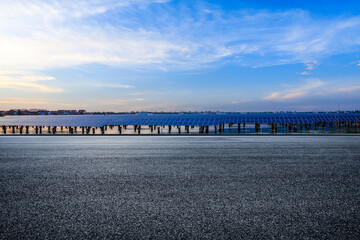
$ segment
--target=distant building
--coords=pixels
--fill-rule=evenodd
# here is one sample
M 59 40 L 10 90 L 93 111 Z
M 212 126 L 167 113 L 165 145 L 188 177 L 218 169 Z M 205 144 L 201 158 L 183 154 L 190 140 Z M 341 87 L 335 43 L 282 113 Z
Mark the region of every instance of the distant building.
M 3 116 L 8 115 L 75 115 L 82 114 L 80 115 L 87 114 L 88 114 L 85 109 L 79 110 L 62 110 L 50 111 L 46 109 L 11 109 L 7 111 L 3 110 L 0 111 L 0 112 Z
M 5 112 L 7 116 L 8 115 L 17 115 L 18 113 L 18 111 L 13 109 L 12 109 L 10 110 L 9 110 Z
M 68 115 L 69 114 L 69 110 L 58 110 L 57 113 L 57 115 Z
M 39 109 L 29 109 L 28 112 L 34 115 L 37 115 L 39 111 Z

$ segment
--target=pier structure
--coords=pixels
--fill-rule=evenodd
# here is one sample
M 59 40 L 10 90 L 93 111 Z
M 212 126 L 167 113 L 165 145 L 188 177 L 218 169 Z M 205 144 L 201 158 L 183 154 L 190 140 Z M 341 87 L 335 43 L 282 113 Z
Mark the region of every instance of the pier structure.
M 182 135 L 191 134 L 202 134 L 200 135 L 214 134 L 218 135 L 225 134 L 315 134 L 328 133 L 332 134 L 341 133 L 359 133 L 359 123 L 357 113 L 248 113 L 229 113 L 227 114 L 127 114 L 110 115 L 58 116 L 54 115 L 48 116 L 8 116 L 0 118 L 0 135 L 57 135 L 61 134 L 72 135 L 95 135 L 116 134 L 120 135 L 127 134 L 152 134 L 157 135 L 172 134 L 178 134 Z

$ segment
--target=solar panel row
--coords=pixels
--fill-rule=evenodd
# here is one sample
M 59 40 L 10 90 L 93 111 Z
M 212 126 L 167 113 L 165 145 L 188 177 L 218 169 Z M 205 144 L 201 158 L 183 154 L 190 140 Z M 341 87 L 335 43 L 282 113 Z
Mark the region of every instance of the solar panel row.
M 106 125 L 170 125 L 193 126 L 207 126 L 231 123 L 235 124 L 240 123 L 261 123 L 259 124 L 275 123 L 279 124 L 286 123 L 302 123 L 325 122 L 358 122 L 360 118 L 356 113 L 341 113 L 337 114 L 331 113 L 259 113 L 240 114 L 157 114 L 141 115 L 132 114 L 110 115 L 63 115 L 59 116 L 55 115 L 45 116 L 8 116 L 0 118 L 0 125 L 13 126 L 69 126 L 100 127 Z

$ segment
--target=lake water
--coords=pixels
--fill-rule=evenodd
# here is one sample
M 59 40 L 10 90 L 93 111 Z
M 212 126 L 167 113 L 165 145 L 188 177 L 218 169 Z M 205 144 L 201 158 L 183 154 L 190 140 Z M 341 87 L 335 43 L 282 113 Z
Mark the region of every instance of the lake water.
M 360 235 L 360 136 L 354 136 L 195 136 L 5 136 L 0 138 L 0 239 L 59 238 L 67 239 L 112 238 L 140 239 L 147 238 L 241 238 L 245 239 L 284 238 L 288 239 L 301 238 L 357 239 Z

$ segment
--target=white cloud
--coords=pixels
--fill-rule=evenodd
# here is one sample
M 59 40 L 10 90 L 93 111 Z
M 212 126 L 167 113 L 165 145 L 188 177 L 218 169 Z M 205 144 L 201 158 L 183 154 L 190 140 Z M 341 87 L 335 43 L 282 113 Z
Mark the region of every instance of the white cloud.
M 0 1 L 0 8 L 7 10 L 0 13 L 0 70 L 39 70 L 55 68 L 73 67 L 91 63 L 98 63 L 120 67 L 134 68 L 145 67 L 161 70 L 199 68 L 223 59 L 249 66 L 277 65 L 304 61 L 310 71 L 318 64 L 315 60 L 307 61 L 310 57 L 322 57 L 346 51 L 357 51 L 353 47 L 358 43 L 360 36 L 360 17 L 342 18 L 313 19 L 306 11 L 294 10 L 281 12 L 257 11 L 224 12 L 213 6 L 197 9 L 193 11 L 186 7 L 180 8 L 167 4 L 160 8 L 151 8 L 151 3 L 163 3 L 168 1 L 125 0 L 55 1 L 36 0 L 32 1 L 13 0 L 15 1 Z
M 306 67 L 307 70 L 312 70 L 316 67 L 315 66 L 319 65 L 319 62 L 315 60 L 306 60 L 308 61 L 304 61 L 304 63 Z
M 113 26 L 94 21 L 92 26 L 87 23 L 87 18 L 96 15 L 100 15 L 108 11 L 138 4 L 143 5 L 147 3 L 165 1 L 146 1 L 142 0 L 128 1 L 68 1 L 24 1 L 0 2 L 0 8 L 7 10 L 0 13 L 0 43 L 0 55 L 0 69 L 22 69 L 31 70 L 36 69 L 57 68 L 77 66 L 89 63 L 98 63 L 121 66 L 128 65 L 143 65 L 162 62 L 167 56 L 169 51 L 182 51 L 181 47 L 162 39 L 151 32 L 143 29 L 135 30 Z
M 310 75 L 311 73 L 310 71 L 314 70 L 317 65 L 318 67 L 319 63 L 317 60 L 307 60 L 303 62 L 306 67 L 306 70 L 308 70 L 300 73 L 302 75 Z
M 31 1 L 14 0 L 16 1 L 0 1 L 0 9 L 4 9 L 0 13 L 0 88 L 13 88 L 31 91 L 52 92 L 61 92 L 63 89 L 50 87 L 37 81 L 54 80 L 54 78 L 46 76 L 35 76 L 35 72 L 51 68 L 73 67 L 89 63 L 101 63 L 109 65 L 130 65 L 147 64 L 159 61 L 161 57 L 165 56 L 168 50 L 174 48 L 173 44 L 163 41 L 154 42 L 146 37 L 147 33 L 134 33 L 131 29 L 113 34 L 114 28 L 110 26 L 106 27 L 99 25 L 91 26 L 86 24 L 82 20 L 96 15 L 100 15 L 108 11 L 135 5 L 143 6 L 152 2 L 166 2 L 164 1 L 140 0 L 129 1 L 125 0 L 119 1 L 109 0 L 101 1 L 97 0 L 83 1 L 43 1 L 37 0 Z M 114 84 L 109 87 L 133 88 L 128 85 Z

